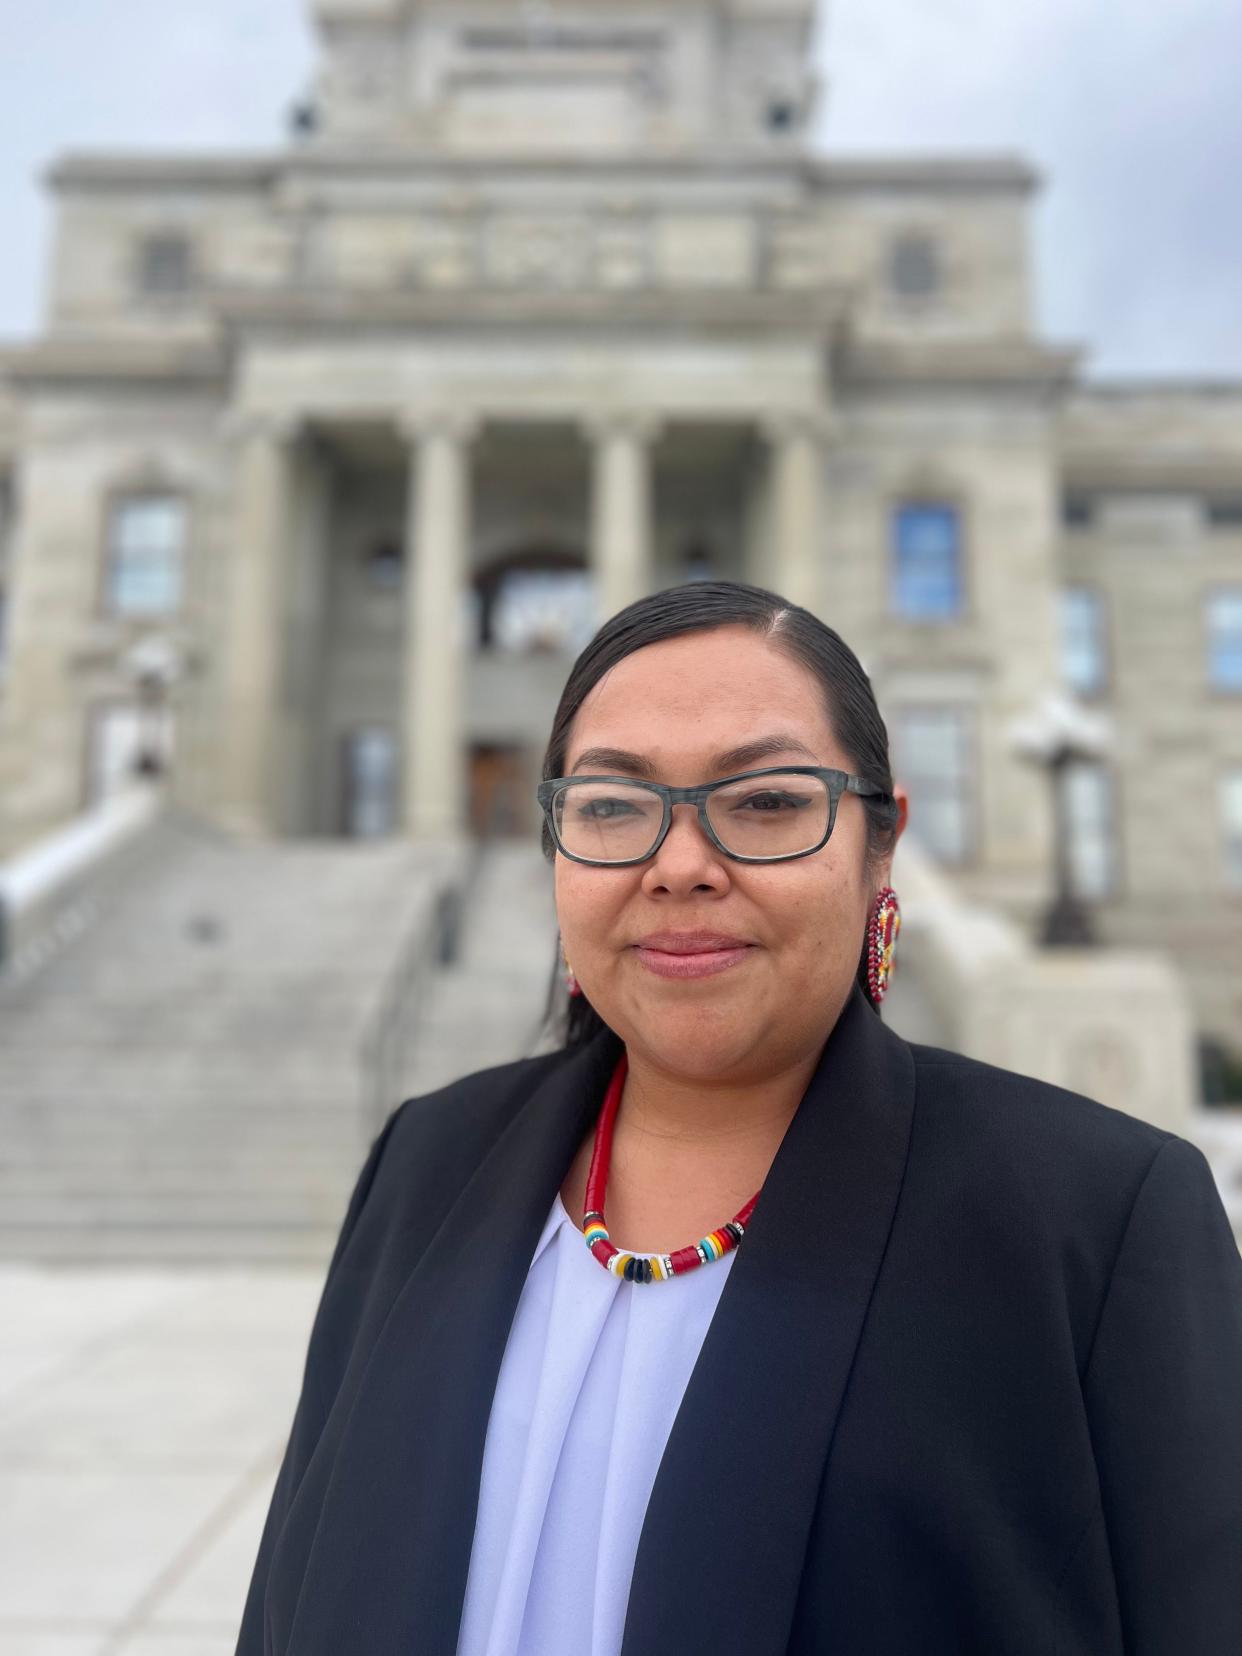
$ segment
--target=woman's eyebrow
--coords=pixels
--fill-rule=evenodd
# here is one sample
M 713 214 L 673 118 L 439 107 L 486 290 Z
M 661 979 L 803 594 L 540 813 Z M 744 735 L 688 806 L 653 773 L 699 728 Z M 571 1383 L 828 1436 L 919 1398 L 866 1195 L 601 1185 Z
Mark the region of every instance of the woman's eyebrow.
M 818 764 L 821 760 L 797 736 L 778 732 L 714 755 L 708 766 L 714 771 L 727 773 L 756 765 L 758 761 L 779 755 L 797 754 L 810 763 Z M 625 772 L 652 780 L 656 779 L 655 767 L 646 757 L 626 750 L 608 747 L 593 747 L 582 751 L 568 775 L 585 767 L 606 772 Z

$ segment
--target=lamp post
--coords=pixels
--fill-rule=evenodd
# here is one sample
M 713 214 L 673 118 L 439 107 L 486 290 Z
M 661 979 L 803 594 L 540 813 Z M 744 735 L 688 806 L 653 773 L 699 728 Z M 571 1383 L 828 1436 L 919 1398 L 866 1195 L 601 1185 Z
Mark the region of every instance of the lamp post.
M 1014 749 L 1021 757 L 1041 766 L 1049 777 L 1053 797 L 1055 894 L 1044 918 L 1041 941 L 1045 946 L 1092 946 L 1097 939 L 1090 907 L 1077 893 L 1071 854 L 1071 825 L 1069 802 L 1069 773 L 1073 763 L 1101 758 L 1111 744 L 1111 725 L 1103 716 L 1090 713 L 1061 692 L 1050 692 L 1029 714 L 1013 722 L 1009 732 Z
M 134 774 L 146 778 L 160 778 L 166 771 L 166 761 L 163 738 L 171 688 L 181 678 L 185 664 L 181 647 L 174 639 L 162 636 L 149 636 L 140 640 L 125 654 L 125 668 L 136 689 L 139 711 L 138 751 L 132 767 Z

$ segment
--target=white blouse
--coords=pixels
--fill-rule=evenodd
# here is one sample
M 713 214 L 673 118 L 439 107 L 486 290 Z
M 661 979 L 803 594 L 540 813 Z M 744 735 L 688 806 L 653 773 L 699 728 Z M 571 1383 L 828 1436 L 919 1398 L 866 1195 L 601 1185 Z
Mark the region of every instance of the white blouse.
M 487 1428 L 478 1511 L 456 1656 L 618 1656 L 636 1551 L 649 1497 L 678 1408 L 735 1255 L 733 1251 L 670 1281 L 636 1284 L 615 1276 L 592 1256 L 558 1192 L 536 1247 L 507 1341 Z

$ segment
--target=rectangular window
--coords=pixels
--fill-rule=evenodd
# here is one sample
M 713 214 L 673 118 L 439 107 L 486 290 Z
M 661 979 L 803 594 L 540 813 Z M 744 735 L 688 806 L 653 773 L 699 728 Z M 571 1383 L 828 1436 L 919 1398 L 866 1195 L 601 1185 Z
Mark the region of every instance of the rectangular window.
M 1221 813 L 1225 884 L 1233 890 L 1242 891 L 1242 767 L 1226 772 L 1221 781 Z
M 906 503 L 897 509 L 893 523 L 893 577 L 892 598 L 895 611 L 902 618 L 919 621 L 952 620 L 960 615 L 963 603 L 960 516 L 956 507 L 941 502 Z
M 1207 596 L 1207 632 L 1209 681 L 1212 689 L 1230 692 L 1242 692 L 1242 586 L 1221 588 Z
M 192 269 L 190 243 L 184 235 L 170 232 L 147 235 L 140 242 L 138 262 L 138 279 L 142 292 L 152 295 L 180 295 L 188 291 L 192 282 Z
M 115 503 L 109 517 L 107 601 L 113 613 L 125 615 L 165 615 L 177 612 L 182 598 L 187 513 L 184 500 L 174 496 L 149 495 L 128 497 Z
M 975 790 L 973 747 L 973 712 L 962 707 L 909 707 L 898 709 L 895 724 L 897 777 L 909 794 L 909 831 L 936 859 L 949 864 L 965 864 L 974 854 Z
M 1077 530 L 1089 529 L 1094 524 L 1094 500 L 1088 495 L 1070 492 L 1061 497 L 1061 524 L 1068 529 Z
M 1069 765 L 1064 774 L 1066 817 L 1069 834 L 1069 859 L 1075 894 L 1084 899 L 1096 900 L 1109 896 L 1117 889 L 1117 867 L 1113 781 L 1108 767 L 1099 761 L 1078 761 Z
M 1063 590 L 1061 597 L 1062 668 L 1065 679 L 1071 688 L 1083 696 L 1097 695 L 1106 687 L 1107 665 L 1105 642 L 1104 605 L 1102 595 L 1092 587 L 1072 586 Z
M 1208 525 L 1211 529 L 1233 530 L 1242 529 L 1242 496 L 1209 497 L 1206 503 L 1206 517 Z

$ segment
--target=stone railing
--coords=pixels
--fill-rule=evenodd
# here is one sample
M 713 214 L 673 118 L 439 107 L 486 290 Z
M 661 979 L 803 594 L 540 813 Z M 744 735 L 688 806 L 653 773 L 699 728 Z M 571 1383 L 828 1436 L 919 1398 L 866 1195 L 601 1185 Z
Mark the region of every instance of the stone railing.
M 165 808 L 160 785 L 138 781 L 0 864 L 0 982 L 17 980 L 29 974 L 88 926 L 98 912 L 102 893 L 139 858 Z
M 956 1051 L 1072 1089 L 1182 1136 L 1192 1137 L 1198 1116 L 1194 1034 L 1187 994 L 1174 964 L 1154 952 L 1037 947 L 1006 917 L 963 900 L 920 848 L 905 835 L 894 858 L 893 882 L 901 898 L 903 922 L 898 951 L 909 963 Z

